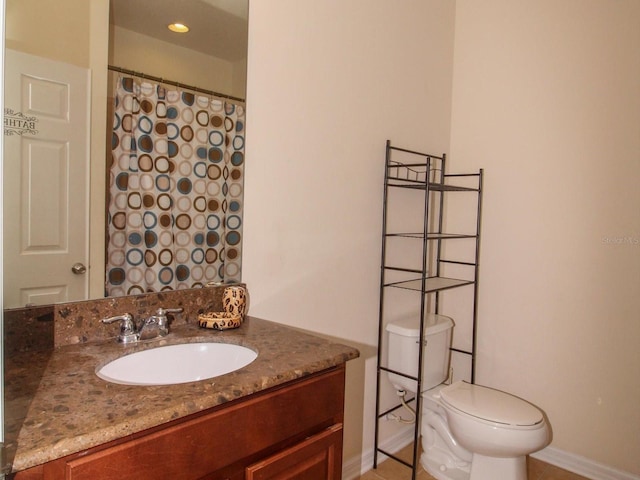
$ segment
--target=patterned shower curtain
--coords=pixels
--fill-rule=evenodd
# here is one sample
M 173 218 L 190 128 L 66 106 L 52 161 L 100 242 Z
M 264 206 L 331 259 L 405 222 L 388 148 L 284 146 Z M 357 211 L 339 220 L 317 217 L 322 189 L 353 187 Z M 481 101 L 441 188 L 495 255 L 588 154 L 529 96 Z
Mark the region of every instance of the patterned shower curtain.
M 240 282 L 244 167 L 244 105 L 221 99 L 169 88 L 143 80 L 121 76 L 116 87 L 109 188 L 106 295 L 116 296 L 205 286 L 208 282 Z

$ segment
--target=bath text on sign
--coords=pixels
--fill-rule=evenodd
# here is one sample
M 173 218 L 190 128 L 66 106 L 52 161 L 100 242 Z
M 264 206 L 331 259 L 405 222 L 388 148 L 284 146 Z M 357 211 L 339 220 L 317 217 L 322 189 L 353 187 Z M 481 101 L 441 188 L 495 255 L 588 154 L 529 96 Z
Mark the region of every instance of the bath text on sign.
M 35 135 L 38 133 L 37 126 L 38 119 L 34 116 L 26 116 L 21 112 L 15 112 L 13 109 L 5 108 L 4 117 L 4 134 L 8 136 L 15 135 L 25 135 L 23 134 Z

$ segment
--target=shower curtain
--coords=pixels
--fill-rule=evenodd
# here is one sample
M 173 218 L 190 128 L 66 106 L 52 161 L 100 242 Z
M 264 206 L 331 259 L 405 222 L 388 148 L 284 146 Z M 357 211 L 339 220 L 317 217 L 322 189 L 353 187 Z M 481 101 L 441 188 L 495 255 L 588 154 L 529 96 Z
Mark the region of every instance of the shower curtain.
M 244 105 L 218 98 L 193 93 L 130 77 L 120 77 L 116 85 L 109 184 L 106 292 L 107 296 L 116 296 L 205 286 L 208 282 L 240 282 L 241 265 L 244 159 Z

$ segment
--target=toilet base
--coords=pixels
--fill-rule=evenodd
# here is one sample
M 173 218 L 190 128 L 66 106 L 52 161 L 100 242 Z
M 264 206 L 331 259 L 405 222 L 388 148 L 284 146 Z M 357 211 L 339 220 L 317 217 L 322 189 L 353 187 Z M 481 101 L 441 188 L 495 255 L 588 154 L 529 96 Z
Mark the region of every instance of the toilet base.
M 420 462 L 425 471 L 438 480 L 528 480 L 526 461 L 526 457 L 524 456 L 513 458 L 504 458 L 486 457 L 475 453 L 470 468 L 459 467 L 446 461 L 446 458 L 439 458 L 438 454 L 433 451 L 429 453 L 423 452 L 420 458 Z
M 471 472 L 468 480 L 493 480 L 497 479 L 506 480 L 528 480 L 526 461 L 526 456 L 521 456 L 513 458 L 500 458 L 483 456 L 475 453 L 471 465 Z
M 469 480 L 472 453 L 462 448 L 452 436 L 448 429 L 446 419 L 440 414 L 423 406 L 424 410 L 422 417 L 422 426 L 421 444 L 423 451 L 420 461 L 424 469 L 432 476 L 438 480 Z
M 434 455 L 434 452 L 426 453 L 424 451 L 420 458 L 420 462 L 425 471 L 438 480 L 469 480 L 470 476 L 469 466 L 461 468 L 454 465 L 444 459 L 438 458 L 438 455 Z

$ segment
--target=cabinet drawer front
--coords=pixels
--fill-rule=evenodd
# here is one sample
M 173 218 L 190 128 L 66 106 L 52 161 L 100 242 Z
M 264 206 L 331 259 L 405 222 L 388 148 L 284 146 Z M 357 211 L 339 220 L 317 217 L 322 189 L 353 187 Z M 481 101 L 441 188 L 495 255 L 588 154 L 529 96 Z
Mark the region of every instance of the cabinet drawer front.
M 342 439 L 343 433 L 342 424 L 337 424 L 320 433 L 313 436 L 298 444 L 246 468 L 246 480 L 285 480 L 339 480 L 341 476 Z
M 177 423 L 150 434 L 68 461 L 66 465 L 66 478 L 70 480 L 137 480 L 167 478 L 174 480 L 199 479 L 216 471 L 259 453 L 268 454 L 271 447 L 300 435 L 313 433 L 342 421 L 344 400 L 344 367 L 339 369 L 265 393 L 227 407 Z

